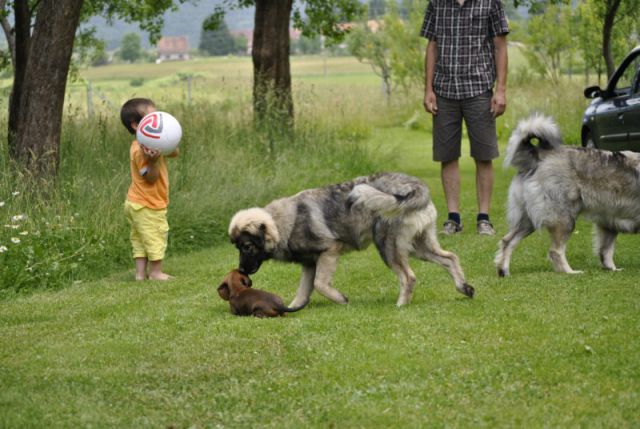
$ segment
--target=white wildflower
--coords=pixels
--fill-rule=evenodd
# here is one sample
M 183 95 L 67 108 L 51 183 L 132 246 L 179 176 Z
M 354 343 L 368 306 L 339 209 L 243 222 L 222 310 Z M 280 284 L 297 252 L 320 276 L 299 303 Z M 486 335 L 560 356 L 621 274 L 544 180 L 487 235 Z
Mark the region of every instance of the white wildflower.
M 19 227 L 19 225 L 17 225 L 5 224 L 4 227 L 7 228 L 14 229 L 18 229 Z
M 29 234 L 29 232 L 27 231 L 22 231 L 18 234 L 24 236 L 25 236 Z
M 12 237 L 11 240 L 14 244 L 18 244 L 22 241 L 20 239 L 16 237 Z
M 13 222 L 18 222 L 23 221 L 27 219 L 27 215 L 25 214 L 21 214 L 17 215 L 11 217 L 13 218 L 11 218 Z
M 21 193 L 18 191 L 14 191 L 13 193 L 12 191 L 12 196 L 14 196 L 14 197 L 19 195 Z
M 0 201 L 0 208 L 3 207 L 4 207 L 5 203 L 4 201 Z
M 3 253 L 9 250 L 8 249 L 6 246 L 2 245 L 1 247 L 0 245 L 0 253 Z

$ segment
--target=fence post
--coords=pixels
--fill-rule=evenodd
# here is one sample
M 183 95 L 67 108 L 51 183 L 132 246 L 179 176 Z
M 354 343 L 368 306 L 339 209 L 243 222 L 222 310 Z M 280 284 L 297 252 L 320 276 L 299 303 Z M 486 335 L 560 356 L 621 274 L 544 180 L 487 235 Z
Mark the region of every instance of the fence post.
M 91 81 L 88 81 L 87 86 L 87 114 L 89 118 L 92 118 L 94 113 L 93 110 L 93 92 L 92 85 Z

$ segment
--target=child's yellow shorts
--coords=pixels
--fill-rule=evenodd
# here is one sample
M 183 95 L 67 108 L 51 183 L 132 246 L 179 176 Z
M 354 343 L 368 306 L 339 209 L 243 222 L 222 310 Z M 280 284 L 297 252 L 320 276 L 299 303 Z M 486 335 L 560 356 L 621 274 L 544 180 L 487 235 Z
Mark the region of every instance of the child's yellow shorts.
M 157 210 L 148 208 L 142 205 L 127 200 L 124 207 L 126 216 L 131 226 L 130 238 L 133 251 L 133 258 L 141 258 L 146 257 L 150 261 L 156 261 L 164 259 L 166 248 L 169 228 L 167 220 L 167 208 Z

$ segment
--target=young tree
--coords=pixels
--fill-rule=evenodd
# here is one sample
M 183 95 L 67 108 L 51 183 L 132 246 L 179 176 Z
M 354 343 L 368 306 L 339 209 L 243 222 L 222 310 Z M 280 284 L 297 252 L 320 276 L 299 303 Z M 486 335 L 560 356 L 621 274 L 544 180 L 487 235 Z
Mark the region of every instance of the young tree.
M 367 25 L 367 22 L 363 22 L 353 29 L 347 40 L 348 45 L 352 55 L 362 62 L 370 65 L 374 73 L 381 77 L 386 98 L 388 103 L 392 92 L 392 73 L 393 69 L 391 55 L 391 40 L 387 31 L 381 26 L 375 31 Z
M 615 28 L 620 21 L 626 21 L 633 24 L 637 23 L 640 13 L 640 0 L 596 0 L 593 4 L 598 21 L 602 23 L 601 54 L 604 59 L 606 65 L 608 78 L 615 72 L 616 63 L 615 65 L 614 54 L 615 50 L 613 36 Z M 528 7 L 530 11 L 534 11 L 538 12 L 550 4 L 569 4 L 569 0 L 513 0 L 514 6 L 524 5 Z
M 416 34 L 422 23 L 424 16 L 424 2 L 420 0 L 404 0 L 401 4 L 390 3 L 386 13 L 382 18 L 376 32 L 371 31 L 364 24 L 354 29 L 348 38 L 348 43 L 354 56 L 361 61 L 371 64 L 375 72 L 382 78 L 389 97 L 392 86 L 399 85 L 407 91 L 424 85 L 424 58 L 426 41 Z
M 128 22 L 139 22 L 142 29 L 149 31 L 153 40 L 159 38 L 164 12 L 175 7 L 173 0 L 20 0 L 10 1 L 0 0 L 0 21 L 10 50 L 14 76 L 12 90 L 9 102 L 8 139 L 10 156 L 36 176 L 48 178 L 56 175 L 59 162 L 59 147 L 65 91 L 76 31 L 80 22 L 94 15 L 101 15 L 111 19 L 118 17 Z M 8 19 L 13 16 L 13 25 Z M 181 3 L 185 0 L 176 0 Z
M 584 65 L 585 80 L 588 85 L 590 70 L 595 71 L 598 76 L 598 83 L 601 84 L 601 76 L 603 72 L 603 60 L 601 47 L 602 23 L 597 17 L 595 11 L 594 2 L 598 2 L 601 0 L 586 0 L 578 5 L 576 9 L 576 15 L 578 22 L 577 29 L 575 36 L 577 43 L 577 48 Z
M 227 26 L 226 22 L 222 21 L 215 30 L 209 30 L 204 24 L 202 29 L 199 47 L 201 51 L 213 56 L 227 55 L 234 52 L 236 48 L 234 40 Z
M 120 47 L 120 57 L 125 61 L 134 62 L 141 58 L 142 54 L 141 39 L 138 33 L 126 33 L 123 37 Z
M 528 35 L 526 49 L 524 53 L 531 66 L 542 75 L 546 75 L 554 83 L 559 84 L 562 59 L 572 48 L 572 24 L 570 7 L 553 5 L 546 8 L 543 15 L 537 15 L 530 18 L 528 26 Z M 548 31 L 551 26 L 554 31 Z

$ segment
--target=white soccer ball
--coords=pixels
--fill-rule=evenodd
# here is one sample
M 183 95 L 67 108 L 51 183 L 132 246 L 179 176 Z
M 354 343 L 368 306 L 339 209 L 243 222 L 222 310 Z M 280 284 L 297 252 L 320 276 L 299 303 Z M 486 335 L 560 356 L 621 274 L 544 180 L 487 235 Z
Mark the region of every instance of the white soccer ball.
M 148 114 L 143 117 L 138 126 L 136 134 L 138 142 L 148 148 L 159 150 L 163 155 L 167 155 L 175 151 L 182 137 L 182 129 L 180 124 L 175 117 L 168 113 L 160 111 L 156 111 Z

